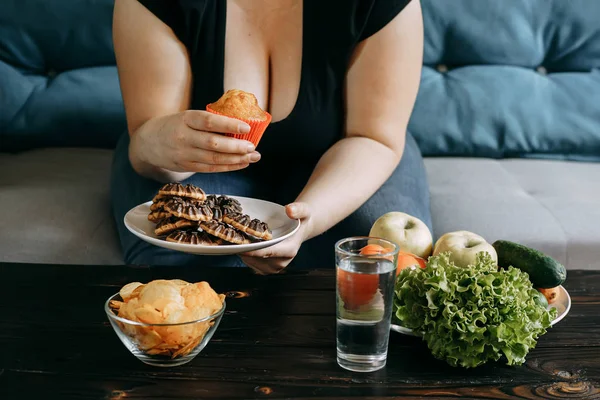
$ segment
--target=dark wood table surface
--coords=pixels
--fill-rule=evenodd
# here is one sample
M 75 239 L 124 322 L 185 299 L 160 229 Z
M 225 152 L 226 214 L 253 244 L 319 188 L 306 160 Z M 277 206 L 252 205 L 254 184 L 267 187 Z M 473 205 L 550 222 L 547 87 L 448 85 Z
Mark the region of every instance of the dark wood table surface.
M 333 270 L 290 271 L 280 275 L 266 277 L 253 275 L 248 269 L 234 269 L 31 265 L 25 264 L 0 264 L 0 399 L 151 399 L 186 399 L 319 398 L 339 399 L 358 398 L 447 398 L 542 399 L 559 398 L 600 399 L 600 272 L 570 271 L 565 285 L 574 302 L 568 316 L 541 338 L 523 367 L 510 367 L 496 363 L 469 370 L 451 367 L 432 358 L 422 340 L 393 332 L 390 339 L 388 363 L 385 369 L 367 374 L 349 372 L 338 367 L 335 356 L 335 303 Z M 178 278 L 194 281 L 206 280 L 219 292 L 227 293 L 227 311 L 216 334 L 202 353 L 186 365 L 168 369 L 148 366 L 139 361 L 122 345 L 109 324 L 103 310 L 104 301 L 124 284 L 133 281 L 145 282 L 158 278 Z

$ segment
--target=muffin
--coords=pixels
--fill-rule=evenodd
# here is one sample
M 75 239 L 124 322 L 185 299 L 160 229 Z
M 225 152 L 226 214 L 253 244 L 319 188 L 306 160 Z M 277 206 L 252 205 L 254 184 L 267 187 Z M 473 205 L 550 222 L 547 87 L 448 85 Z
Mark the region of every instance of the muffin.
M 250 132 L 243 134 L 235 134 L 229 133 L 224 135 L 249 141 L 257 146 L 263 134 L 270 123 L 272 118 L 269 113 L 261 109 L 256 98 L 253 94 L 240 90 L 234 89 L 228 91 L 217 101 L 206 106 L 207 111 L 213 113 L 223 115 L 237 119 L 247 123 L 250 127 Z

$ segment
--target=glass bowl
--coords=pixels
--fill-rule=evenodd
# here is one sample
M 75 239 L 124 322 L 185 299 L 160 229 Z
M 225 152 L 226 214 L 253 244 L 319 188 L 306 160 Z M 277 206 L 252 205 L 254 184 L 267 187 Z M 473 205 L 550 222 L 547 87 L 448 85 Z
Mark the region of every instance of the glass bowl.
M 121 297 L 118 292 L 107 300 L 104 308 L 113 329 L 126 348 L 139 360 L 149 365 L 163 367 L 171 367 L 186 364 L 197 356 L 206 346 L 216 331 L 226 308 L 224 299 L 222 308 L 210 316 L 197 320 L 182 323 L 160 324 L 149 324 L 131 320 L 120 317 L 111 309 L 110 304 L 112 300 L 121 301 Z

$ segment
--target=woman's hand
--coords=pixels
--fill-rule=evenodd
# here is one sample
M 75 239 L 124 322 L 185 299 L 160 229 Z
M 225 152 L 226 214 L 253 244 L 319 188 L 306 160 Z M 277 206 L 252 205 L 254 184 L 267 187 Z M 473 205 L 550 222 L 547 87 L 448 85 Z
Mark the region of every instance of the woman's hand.
M 231 171 L 245 168 L 250 164 L 260 160 L 260 154 L 256 152 L 253 144 L 247 141 L 224 136 L 219 133 L 247 133 L 250 129 L 249 125 L 239 120 L 198 110 L 189 110 L 183 112 L 150 120 L 144 124 L 132 135 L 130 149 L 130 157 L 133 166 L 143 164 L 177 173 L 211 173 Z
M 279 273 L 291 262 L 298 252 L 302 244 L 310 234 L 310 220 L 311 212 L 310 207 L 307 203 L 299 202 L 286 205 L 286 214 L 291 219 L 298 219 L 302 222 L 298 232 L 289 238 L 273 246 L 263 249 L 246 253 L 240 255 L 242 261 L 260 275 L 275 274 Z

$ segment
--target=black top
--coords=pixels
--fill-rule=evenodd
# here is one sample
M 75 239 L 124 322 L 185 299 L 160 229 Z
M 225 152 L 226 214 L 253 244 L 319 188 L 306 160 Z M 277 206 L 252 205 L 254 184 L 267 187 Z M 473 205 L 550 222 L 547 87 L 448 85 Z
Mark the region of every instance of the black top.
M 385 27 L 411 0 L 303 0 L 303 43 L 300 87 L 296 104 L 287 118 L 270 124 L 257 148 L 262 154 L 261 164 L 290 154 L 282 149 L 294 149 L 294 153 L 301 153 L 301 161 L 313 163 L 341 137 L 344 119 L 343 86 L 350 57 L 357 43 Z M 192 109 L 204 110 L 206 105 L 219 99 L 223 94 L 225 30 L 226 26 L 226 0 L 138 0 L 171 28 L 188 50 L 193 74 Z

